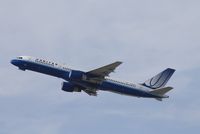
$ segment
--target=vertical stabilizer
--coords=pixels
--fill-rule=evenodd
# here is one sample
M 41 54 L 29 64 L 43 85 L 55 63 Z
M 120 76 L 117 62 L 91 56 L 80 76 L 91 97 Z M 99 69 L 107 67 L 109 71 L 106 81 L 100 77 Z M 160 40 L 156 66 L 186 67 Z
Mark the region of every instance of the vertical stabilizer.
M 156 89 L 164 87 L 175 71 L 174 69 L 169 68 L 160 73 L 148 80 L 143 83 L 142 85 L 152 89 Z

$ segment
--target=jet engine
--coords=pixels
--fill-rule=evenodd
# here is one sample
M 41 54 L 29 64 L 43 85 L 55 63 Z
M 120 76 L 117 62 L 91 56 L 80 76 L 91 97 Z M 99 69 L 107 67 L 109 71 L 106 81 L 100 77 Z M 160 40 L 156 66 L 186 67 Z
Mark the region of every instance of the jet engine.
M 62 90 L 68 92 L 81 92 L 81 89 L 80 89 L 75 85 L 71 83 L 67 82 L 63 82 L 62 85 Z

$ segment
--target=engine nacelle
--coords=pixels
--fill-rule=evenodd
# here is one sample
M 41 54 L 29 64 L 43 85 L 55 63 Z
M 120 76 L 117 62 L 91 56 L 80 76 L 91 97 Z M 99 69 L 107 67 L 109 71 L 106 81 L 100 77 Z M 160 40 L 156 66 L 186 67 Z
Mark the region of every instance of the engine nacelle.
M 81 92 L 81 90 L 76 86 L 75 85 L 68 82 L 63 82 L 62 85 L 62 90 L 68 92 Z
M 69 78 L 73 80 L 86 80 L 87 78 L 84 72 L 80 71 L 72 70 L 69 74 Z

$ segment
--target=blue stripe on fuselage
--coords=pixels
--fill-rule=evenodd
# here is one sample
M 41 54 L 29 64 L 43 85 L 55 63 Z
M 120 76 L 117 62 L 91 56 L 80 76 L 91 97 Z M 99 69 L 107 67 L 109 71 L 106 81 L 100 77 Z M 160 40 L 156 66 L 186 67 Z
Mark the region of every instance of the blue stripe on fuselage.
M 68 75 L 69 77 L 69 71 L 59 68 L 58 68 L 48 65 L 43 64 L 30 61 L 18 60 L 14 60 L 16 61 L 11 61 L 17 66 L 20 68 L 21 68 L 37 72 L 53 76 L 65 79 L 66 80 L 70 79 L 69 78 Z

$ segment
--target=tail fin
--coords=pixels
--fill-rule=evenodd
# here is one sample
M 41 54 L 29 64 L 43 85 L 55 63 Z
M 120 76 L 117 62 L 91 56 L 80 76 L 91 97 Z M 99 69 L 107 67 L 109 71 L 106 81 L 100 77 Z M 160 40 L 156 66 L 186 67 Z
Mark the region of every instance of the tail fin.
M 152 89 L 156 89 L 164 87 L 175 71 L 174 69 L 169 68 L 167 69 L 162 72 L 158 74 L 152 78 L 144 82 L 142 85 Z

